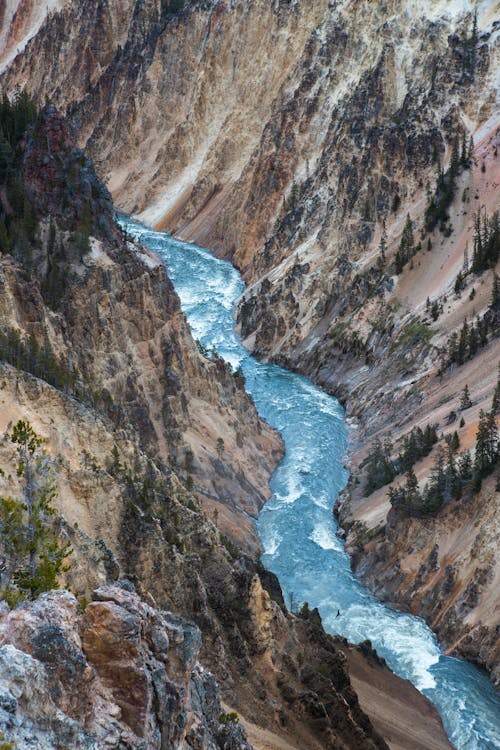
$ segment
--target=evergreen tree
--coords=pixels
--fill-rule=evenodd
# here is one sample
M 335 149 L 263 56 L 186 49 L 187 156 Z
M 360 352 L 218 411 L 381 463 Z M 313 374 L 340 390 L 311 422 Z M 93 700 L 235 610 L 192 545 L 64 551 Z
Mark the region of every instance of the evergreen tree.
M 418 482 L 415 473 L 411 467 L 406 474 L 405 493 L 405 504 L 411 508 L 416 508 L 420 505 L 421 497 L 418 486 Z
M 58 576 L 66 569 L 64 561 L 71 552 L 69 544 L 60 544 L 55 527 L 56 518 L 53 503 L 58 493 L 50 477 L 46 456 L 42 449 L 43 440 L 37 436 L 29 423 L 21 420 L 13 428 L 10 439 L 17 449 L 18 461 L 17 475 L 22 478 L 22 499 L 0 497 L 0 597 L 5 599 L 12 605 L 23 599 L 36 597 L 44 591 L 58 587 Z
M 461 397 L 460 404 L 460 408 L 462 411 L 467 409 L 471 407 L 472 403 L 469 391 L 468 384 L 466 384 L 462 392 Z
M 467 345 L 468 357 L 473 358 L 477 351 L 479 346 L 479 342 L 478 331 L 475 325 L 473 323 L 469 330 L 468 340 Z
M 481 487 L 482 479 L 492 473 L 498 465 L 499 453 L 498 428 L 497 428 L 494 410 L 492 409 L 488 414 L 481 410 L 479 417 L 479 422 L 476 437 L 476 446 L 473 476 L 473 491 L 478 492 Z
M 493 282 L 490 308 L 495 312 L 500 312 L 500 278 L 494 270 L 493 278 Z
M 465 483 L 471 480 L 473 473 L 473 467 L 470 452 L 466 450 L 460 456 L 458 464 L 458 469 L 460 477 Z
M 438 510 L 444 501 L 447 483 L 446 481 L 445 462 L 444 451 L 438 446 L 435 461 L 430 480 L 429 485 L 425 493 L 424 502 L 424 506 L 427 512 L 434 512 Z
M 452 499 L 457 500 L 461 497 L 462 491 L 462 484 L 456 464 L 454 456 L 454 452 L 452 447 L 450 444 L 447 456 L 446 475 L 444 497 L 445 501 Z
M 384 266 L 386 261 L 387 241 L 386 223 L 384 218 L 382 225 L 382 232 L 380 241 L 379 246 L 379 265 Z
M 499 361 L 498 371 L 498 375 L 497 382 L 493 396 L 492 402 L 491 413 L 497 416 L 500 412 L 500 363 Z
M 395 257 L 395 269 L 397 274 L 400 274 L 404 266 L 415 253 L 414 237 L 413 230 L 413 223 L 408 212 L 399 247 Z
M 382 444 L 380 440 L 376 439 L 372 445 L 371 450 L 366 461 L 366 480 L 364 490 L 364 495 L 368 496 L 375 490 L 391 482 L 396 474 L 390 456 L 392 449 L 392 445 L 389 440 Z

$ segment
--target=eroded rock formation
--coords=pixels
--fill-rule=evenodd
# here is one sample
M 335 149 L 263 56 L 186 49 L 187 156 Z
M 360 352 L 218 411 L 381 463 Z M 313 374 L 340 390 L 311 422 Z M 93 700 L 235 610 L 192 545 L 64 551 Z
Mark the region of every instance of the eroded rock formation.
M 46 593 L 33 603 L 26 603 L 0 619 L 1 706 L 0 725 L 5 736 L 19 748 L 33 747 L 34 740 L 40 748 L 56 748 L 64 744 L 73 748 L 172 748 L 180 746 L 210 750 L 217 748 L 251 750 L 240 724 L 220 724 L 221 709 L 218 690 L 214 677 L 200 666 L 197 660 L 201 639 L 200 633 L 194 624 L 168 612 L 159 611 L 140 600 L 129 581 L 97 589 L 83 612 L 73 595 L 65 591 Z

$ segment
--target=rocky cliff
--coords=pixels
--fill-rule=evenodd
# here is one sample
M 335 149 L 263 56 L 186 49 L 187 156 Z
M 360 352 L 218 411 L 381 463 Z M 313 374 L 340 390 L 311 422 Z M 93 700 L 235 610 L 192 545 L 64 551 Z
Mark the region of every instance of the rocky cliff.
M 456 429 L 462 448 L 473 447 L 481 407 L 488 410 L 495 385 L 498 356 L 498 316 L 490 311 L 494 260 L 470 272 L 477 211 L 489 217 L 498 205 L 498 103 L 499 7 L 497 2 L 426 3 L 316 2 L 214 2 L 167 5 L 155 2 L 88 5 L 75 0 L 35 21 L 20 3 L 15 26 L 20 52 L 12 61 L 6 48 L 2 84 L 8 90 L 27 84 L 38 97 L 50 96 L 73 120 L 81 143 L 93 155 L 118 204 L 152 224 L 208 246 L 240 266 L 249 285 L 239 307 L 238 319 L 243 338 L 255 352 L 305 373 L 342 398 L 359 425 L 353 433 L 353 466 L 364 461 L 371 438 L 389 436 L 396 445 L 413 427 L 435 422 L 444 437 Z M 496 620 L 481 565 L 471 563 L 468 543 L 454 552 L 452 565 L 471 574 L 458 576 L 445 599 L 428 609 L 424 578 L 407 573 L 414 589 L 411 606 L 437 628 L 449 612 L 463 624 L 438 630 L 446 645 L 493 667 L 496 654 L 476 643 L 494 642 Z M 486 317 L 493 322 L 479 351 L 461 367 L 447 366 L 448 337 L 467 320 Z M 354 536 L 353 519 L 371 534 L 383 534 L 389 505 L 386 490 L 365 500 L 354 492 L 342 515 Z M 456 509 L 460 534 L 468 536 L 483 517 L 488 549 L 494 544 L 495 529 L 488 523 L 497 497 L 485 487 L 479 507 L 461 502 Z M 473 388 L 474 406 L 462 427 L 448 422 L 466 382 Z M 412 569 L 411 550 L 395 545 L 389 527 L 383 542 L 383 553 Z M 426 579 L 431 598 L 443 594 L 439 583 L 449 564 L 444 544 L 436 562 L 441 574 Z M 449 525 L 443 511 L 425 549 L 428 557 Z M 465 619 L 458 603 L 471 585 L 478 592 Z M 384 595 L 407 604 L 403 585 L 388 585 Z M 408 215 L 414 232 L 409 246 L 400 249 Z M 424 485 L 432 463 L 417 466 L 420 486 Z M 488 566 L 488 582 L 498 575 Z
M 160 612 L 139 599 L 128 580 L 113 585 L 98 588 L 83 612 L 73 595 L 65 591 L 51 592 L 4 615 L 0 620 L 1 704 L 0 725 L 6 737 L 19 748 L 33 747 L 34 740 L 39 748 L 69 747 L 86 749 L 109 748 L 171 748 L 179 746 L 212 750 L 218 748 L 251 749 L 238 722 L 220 723 L 222 713 L 215 678 L 197 663 L 201 636 L 194 624 L 167 612 Z

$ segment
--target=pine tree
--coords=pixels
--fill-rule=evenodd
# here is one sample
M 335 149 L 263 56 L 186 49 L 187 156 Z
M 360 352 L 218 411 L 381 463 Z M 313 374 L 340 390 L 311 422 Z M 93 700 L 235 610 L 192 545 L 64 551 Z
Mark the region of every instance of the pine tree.
M 474 324 L 472 324 L 469 331 L 467 346 L 468 352 L 468 358 L 472 358 L 476 354 L 479 344 L 478 330 Z
M 500 363 L 499 361 L 497 382 L 493 396 L 492 402 L 491 413 L 495 415 L 500 414 Z
M 461 497 L 462 491 L 462 483 L 457 469 L 452 446 L 450 445 L 448 450 L 446 470 L 446 478 L 445 482 L 446 486 L 444 493 L 444 500 L 454 499 L 457 500 Z
M 404 266 L 415 253 L 414 237 L 413 230 L 413 223 L 408 212 L 399 247 L 395 257 L 395 269 L 398 274 L 402 271 Z
M 478 428 L 476 435 L 476 443 L 474 467 L 475 472 L 479 478 L 486 476 L 490 465 L 490 439 L 488 423 L 488 417 L 484 410 L 480 410 Z
M 425 493 L 425 508 L 427 512 L 435 512 L 440 508 L 445 498 L 446 486 L 445 457 L 442 449 L 438 447 L 435 461 L 431 476 L 429 485 Z
M 386 261 L 387 242 L 386 223 L 384 218 L 382 225 L 382 232 L 380 241 L 379 246 L 379 261 L 381 266 L 384 266 Z
M 467 146 L 466 133 L 465 127 L 462 132 L 461 155 L 460 161 L 462 165 L 465 169 L 468 165 Z
M 60 544 L 55 528 L 55 510 L 53 506 L 57 491 L 49 475 L 46 456 L 41 447 L 44 441 L 36 435 L 29 423 L 19 420 L 13 429 L 9 439 L 17 448 L 18 462 L 17 473 L 22 479 L 22 499 L 0 497 L 0 597 L 5 599 L 12 605 L 23 599 L 36 597 L 44 591 L 58 587 L 58 576 L 68 568 L 63 563 L 71 552 L 69 544 Z
M 468 384 L 466 384 L 462 392 L 461 397 L 460 404 L 460 408 L 462 411 L 467 409 L 471 407 L 472 403 L 469 391 Z
M 495 312 L 500 312 L 500 278 L 494 270 L 493 278 L 493 282 L 490 308 Z
M 497 460 L 498 456 L 498 429 L 496 424 L 495 413 L 493 409 L 486 415 L 487 445 L 489 463 L 489 467 L 492 468 Z
M 468 482 L 472 478 L 473 470 L 472 460 L 469 451 L 465 450 L 460 456 L 458 464 L 459 475 L 463 481 Z
M 366 465 L 366 480 L 364 490 L 364 495 L 368 496 L 375 490 L 389 483 L 394 479 L 395 473 L 394 467 L 390 457 L 392 449 L 392 445 L 389 440 L 382 444 L 380 440 L 376 439 L 372 445 L 371 450 L 367 458 Z
M 405 495 L 405 502 L 408 506 L 412 508 L 416 508 L 420 505 L 421 499 L 420 493 L 418 487 L 418 482 L 415 473 L 411 467 L 406 474 Z
M 459 336 L 457 354 L 457 361 L 459 365 L 464 363 L 467 350 L 467 346 L 469 337 L 469 327 L 466 319 L 464 322 Z
M 454 454 L 457 452 L 460 446 L 460 442 L 458 434 L 459 433 L 455 430 L 452 435 L 451 437 L 450 444 L 450 448 Z

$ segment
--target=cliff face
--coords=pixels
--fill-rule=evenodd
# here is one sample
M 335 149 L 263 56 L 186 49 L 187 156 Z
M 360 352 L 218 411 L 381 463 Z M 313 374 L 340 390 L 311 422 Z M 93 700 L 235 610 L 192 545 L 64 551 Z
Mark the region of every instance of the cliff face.
M 215 678 L 197 663 L 201 634 L 194 624 L 167 612 L 160 612 L 139 599 L 128 580 L 97 589 L 83 613 L 74 596 L 64 591 L 45 594 L 35 602 L 26 604 L 0 619 L 0 659 L 2 664 L 0 725 L 17 748 L 32 748 L 35 737 L 39 748 L 50 749 L 60 747 L 62 742 L 73 748 L 171 748 L 180 746 L 208 750 L 227 748 L 251 750 L 240 724 L 226 726 L 219 722 L 221 708 Z

